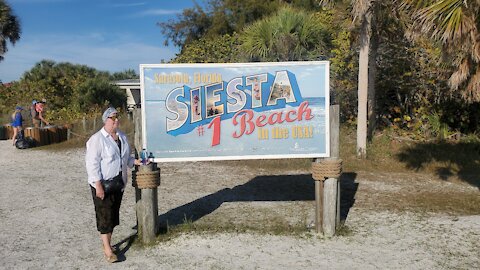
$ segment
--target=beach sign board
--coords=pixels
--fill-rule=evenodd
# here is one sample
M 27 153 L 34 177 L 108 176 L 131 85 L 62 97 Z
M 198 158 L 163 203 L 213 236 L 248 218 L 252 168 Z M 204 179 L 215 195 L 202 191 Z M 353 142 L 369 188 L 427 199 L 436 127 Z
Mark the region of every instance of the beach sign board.
M 295 158 L 316 158 L 329 156 L 329 61 L 311 61 L 310 62 L 240 63 L 218 64 L 140 64 L 140 71 L 143 147 L 153 154 L 155 162 L 223 160 Z

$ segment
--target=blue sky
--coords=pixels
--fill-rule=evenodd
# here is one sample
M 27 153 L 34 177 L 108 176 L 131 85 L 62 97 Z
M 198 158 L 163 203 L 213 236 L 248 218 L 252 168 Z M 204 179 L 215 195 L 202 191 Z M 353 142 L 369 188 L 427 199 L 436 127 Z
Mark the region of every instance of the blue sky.
M 52 60 L 56 62 L 68 62 L 76 64 L 83 64 L 100 70 L 114 72 L 132 69 L 139 73 L 139 64 L 152 64 L 159 63 L 163 58 L 167 61 L 174 57 L 179 49 L 172 46 L 166 47 L 162 44 L 165 39 L 156 23 L 166 21 L 175 17 L 185 8 L 193 7 L 195 3 L 191 0 L 159 0 L 155 1 L 101 0 L 6 0 L 20 20 L 22 31 L 21 38 L 14 46 L 7 44 L 8 52 L 4 55 L 5 59 L 0 63 L 0 81 L 7 82 L 20 79 L 23 73 L 31 69 L 35 64 L 43 59 Z

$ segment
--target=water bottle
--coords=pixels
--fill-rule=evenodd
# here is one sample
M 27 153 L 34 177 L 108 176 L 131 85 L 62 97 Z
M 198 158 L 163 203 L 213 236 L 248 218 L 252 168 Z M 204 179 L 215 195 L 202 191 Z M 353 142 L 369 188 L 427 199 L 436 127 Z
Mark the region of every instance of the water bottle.
M 142 150 L 140 154 L 141 161 L 143 165 L 146 165 L 148 160 L 148 153 L 145 148 L 143 149 Z

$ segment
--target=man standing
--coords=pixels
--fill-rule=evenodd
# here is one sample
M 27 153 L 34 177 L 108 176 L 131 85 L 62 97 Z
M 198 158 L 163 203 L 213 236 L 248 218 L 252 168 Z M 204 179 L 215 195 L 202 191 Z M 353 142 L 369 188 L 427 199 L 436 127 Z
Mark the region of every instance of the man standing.
M 42 99 L 42 101 L 38 102 L 35 100 L 32 101 L 31 112 L 33 126 L 37 128 L 42 126 L 42 122 L 46 124 L 44 125 L 49 125 L 49 122 L 44 119 L 44 108 L 46 101 L 45 99 Z

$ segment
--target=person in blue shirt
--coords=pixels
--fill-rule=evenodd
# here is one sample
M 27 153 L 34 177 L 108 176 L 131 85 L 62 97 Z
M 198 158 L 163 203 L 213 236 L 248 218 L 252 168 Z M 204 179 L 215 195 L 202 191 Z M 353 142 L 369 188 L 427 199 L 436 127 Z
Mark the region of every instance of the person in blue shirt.
M 12 120 L 11 125 L 13 128 L 13 136 L 12 140 L 14 147 L 16 142 L 18 134 L 20 133 L 22 129 L 23 119 L 21 112 L 24 109 L 20 106 L 16 106 L 15 111 L 12 115 Z

